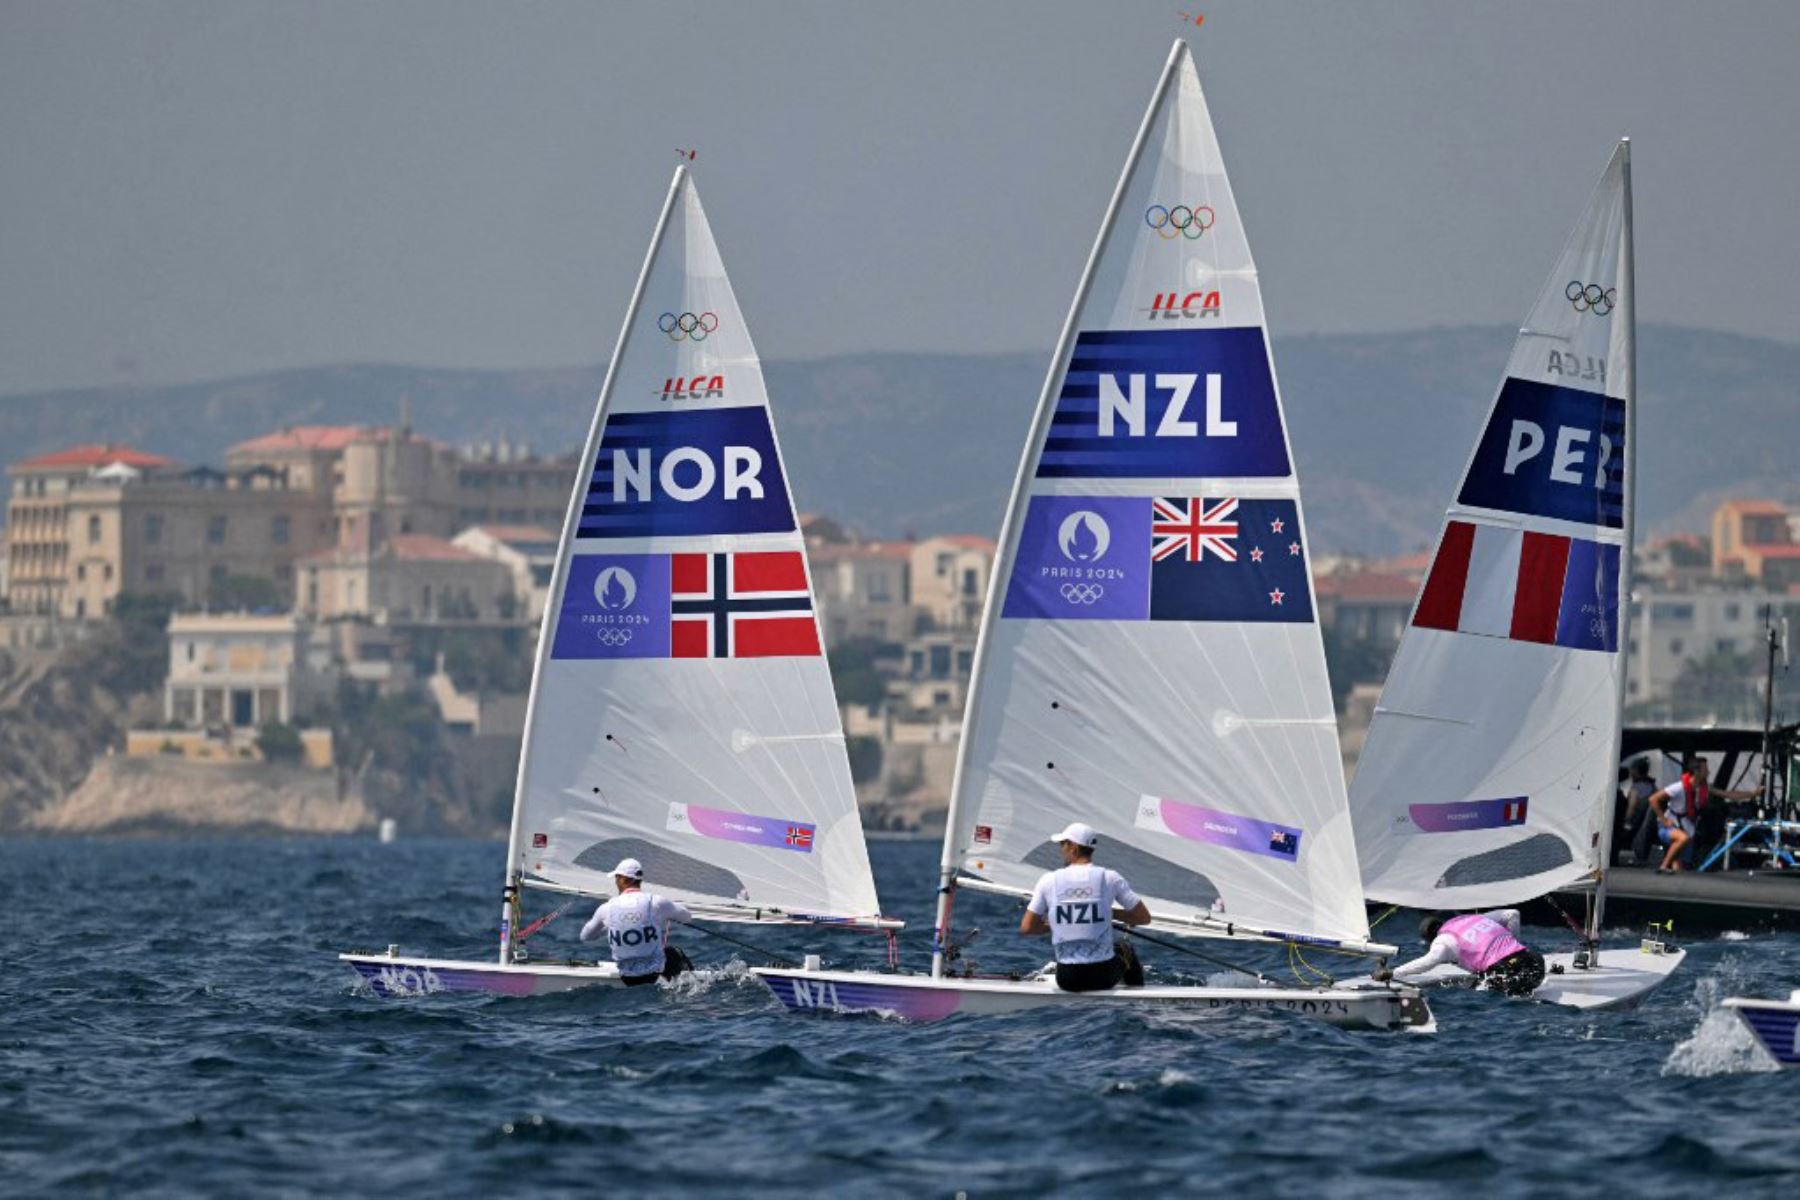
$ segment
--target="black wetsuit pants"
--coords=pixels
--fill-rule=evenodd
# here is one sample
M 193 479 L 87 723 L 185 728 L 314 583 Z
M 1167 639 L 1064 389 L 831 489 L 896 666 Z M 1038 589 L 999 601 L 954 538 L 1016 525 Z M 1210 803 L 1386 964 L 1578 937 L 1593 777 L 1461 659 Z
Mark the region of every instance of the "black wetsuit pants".
M 1117 942 L 1113 959 L 1091 963 L 1057 963 L 1056 978 L 1059 989 L 1072 992 L 1088 992 L 1108 990 L 1121 984 L 1132 987 L 1145 986 L 1144 970 L 1132 946 L 1123 942 Z
M 631 976 L 621 976 L 621 982 L 628 987 L 642 986 L 655 983 L 659 980 L 671 980 L 692 969 L 692 963 L 679 948 L 670 946 L 665 948 L 665 969 L 659 974 L 651 974 Z
M 1529 949 L 1522 949 L 1499 961 L 1481 975 L 1482 986 L 1509 996 L 1528 996 L 1543 983 L 1546 973 L 1545 961 L 1541 954 Z

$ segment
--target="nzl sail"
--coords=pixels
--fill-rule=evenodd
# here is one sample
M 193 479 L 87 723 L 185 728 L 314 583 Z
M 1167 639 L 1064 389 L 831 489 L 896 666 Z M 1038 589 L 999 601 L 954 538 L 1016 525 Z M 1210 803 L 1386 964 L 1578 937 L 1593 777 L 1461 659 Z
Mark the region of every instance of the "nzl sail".
M 1398 648 L 1354 778 L 1352 803 L 1367 892 L 1380 901 L 1430 908 L 1465 908 L 1517 903 L 1599 874 L 1605 861 L 1618 758 L 1625 664 L 1621 596 L 1628 595 L 1632 515 L 1634 329 L 1628 143 L 1619 144 L 1516 340 L 1500 387 L 1449 512 L 1430 571 Z
M 610 870 L 622 856 L 640 859 L 653 886 L 704 913 L 729 919 L 857 920 L 879 911 L 803 552 L 760 365 L 691 177 L 678 168 L 602 392 L 561 543 L 536 661 L 509 848 L 509 896 L 517 883 L 579 893 L 610 894 Z
M 1072 819 L 1090 823 L 1101 835 L 1100 861 L 1121 871 L 1168 926 L 1366 946 L 1368 931 L 1310 574 L 1302 508 L 1264 324 L 1259 281 L 1193 61 L 1180 43 L 1163 75 L 1097 241 L 1041 397 L 1007 512 L 993 590 L 985 613 L 945 841 L 940 939 L 958 869 L 984 887 L 1022 893 L 1059 860 L 1050 836 Z

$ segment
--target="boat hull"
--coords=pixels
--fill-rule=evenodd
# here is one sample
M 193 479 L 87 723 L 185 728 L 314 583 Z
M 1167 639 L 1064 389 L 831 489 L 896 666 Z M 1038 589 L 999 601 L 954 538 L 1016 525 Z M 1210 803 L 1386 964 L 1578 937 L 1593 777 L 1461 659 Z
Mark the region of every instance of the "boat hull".
M 615 964 L 609 962 L 587 965 L 544 963 L 503 964 L 492 961 L 449 960 L 369 954 L 339 954 L 340 960 L 349 963 L 377 996 L 399 998 L 456 992 L 472 992 L 516 996 L 541 995 L 594 986 L 622 986 Z
M 1427 1003 L 1415 989 L 1372 986 L 1367 988 L 1295 989 L 1152 986 L 1083 993 L 1062 991 L 1048 974 L 1024 979 L 945 978 L 852 971 L 758 968 L 752 970 L 791 1012 L 878 1013 L 914 1022 L 930 1022 L 956 1015 L 996 1015 L 1054 1006 L 1134 1005 L 1171 1006 L 1220 1011 L 1248 1009 L 1286 1011 L 1318 1018 L 1347 1029 L 1435 1031 Z
M 1574 952 L 1545 954 L 1547 972 L 1545 982 L 1531 994 L 1530 999 L 1585 1010 L 1628 1010 L 1638 1006 L 1663 984 L 1685 957 L 1685 951 L 1670 949 L 1655 954 L 1634 949 L 1599 951 L 1597 965 L 1579 969 L 1574 966 Z M 1408 982 L 1422 986 L 1476 986 L 1477 977 L 1453 965 L 1441 965 L 1422 975 L 1408 978 Z
M 1782 1066 L 1789 1069 L 1800 1068 L 1800 991 L 1796 991 L 1787 1001 L 1746 998 L 1728 998 L 1723 1003 L 1726 1008 L 1732 1009 L 1766 1051 Z

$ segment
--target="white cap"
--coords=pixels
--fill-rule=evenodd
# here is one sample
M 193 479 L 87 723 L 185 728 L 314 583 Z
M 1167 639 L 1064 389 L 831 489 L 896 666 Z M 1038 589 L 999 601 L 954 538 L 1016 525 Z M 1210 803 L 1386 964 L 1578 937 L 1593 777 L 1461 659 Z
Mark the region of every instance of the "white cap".
M 622 876 L 635 880 L 642 881 L 644 874 L 644 869 L 637 859 L 627 857 L 621 860 L 612 871 L 612 875 L 616 877 Z
M 1086 824 L 1074 822 L 1052 837 L 1053 842 L 1071 842 L 1079 846 L 1090 849 L 1096 847 L 1099 839 L 1095 831 Z

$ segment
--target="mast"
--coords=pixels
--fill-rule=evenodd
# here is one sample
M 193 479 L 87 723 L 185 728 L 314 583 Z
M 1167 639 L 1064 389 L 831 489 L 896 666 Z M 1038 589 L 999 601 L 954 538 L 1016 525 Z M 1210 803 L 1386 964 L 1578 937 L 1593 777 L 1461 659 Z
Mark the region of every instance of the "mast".
M 627 347 L 649 276 L 687 172 L 686 164 L 677 166 L 631 296 L 622 329 L 602 384 L 573 485 L 541 620 L 526 708 L 507 851 L 499 959 L 503 965 L 511 961 L 514 915 L 519 900 L 521 868 L 519 848 L 526 777 L 543 669 L 552 647 L 559 600 L 565 585 L 569 556 L 561 551 L 575 537 L 605 422 L 607 405 L 616 381 L 617 371 Z
M 1636 424 L 1635 290 L 1630 142 L 1628 137 L 1621 139 L 1619 151 L 1622 161 L 1622 240 L 1620 278 L 1624 317 L 1623 348 L 1626 368 L 1625 405 L 1625 460 L 1623 538 L 1620 560 L 1619 606 L 1622 616 L 1620 636 L 1620 677 L 1618 689 L 1618 715 L 1610 758 L 1616 788 L 1616 770 L 1621 756 L 1626 687 L 1630 663 L 1631 599 L 1632 595 L 1637 443 Z M 1597 944 L 1603 921 L 1612 845 L 1614 799 L 1607 790 L 1598 830 L 1598 880 L 1589 907 L 1586 937 L 1590 945 Z
M 1035 453 L 1042 440 L 1041 433 L 1054 414 L 1056 390 L 1067 368 L 1078 321 L 1090 290 L 1095 270 L 1175 69 L 1188 50 L 1183 40 L 1176 39 L 1151 97 L 1103 217 L 1066 318 L 1035 410 L 1032 428 L 1023 449 L 1000 532 L 999 554 L 990 577 L 965 704 L 964 724 L 957 753 L 940 862 L 938 901 L 933 934 L 932 978 L 943 977 L 957 870 L 960 866 L 957 843 L 958 817 L 972 742 L 971 729 L 1000 604 L 1015 548 L 1018 501 L 1030 485 Z

